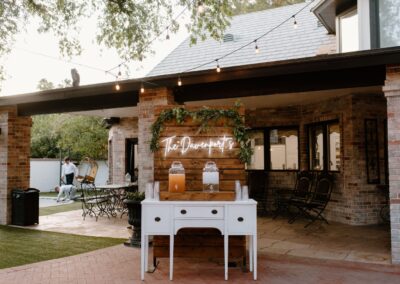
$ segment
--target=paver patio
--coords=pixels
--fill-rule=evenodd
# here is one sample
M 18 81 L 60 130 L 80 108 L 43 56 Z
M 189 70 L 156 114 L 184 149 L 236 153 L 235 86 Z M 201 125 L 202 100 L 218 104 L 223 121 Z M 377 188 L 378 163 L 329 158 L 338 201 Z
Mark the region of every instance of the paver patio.
M 400 278 L 400 266 L 366 264 L 328 260 L 320 260 L 272 254 L 261 252 L 259 256 L 259 278 L 257 282 L 252 281 L 252 273 L 242 272 L 240 268 L 229 268 L 229 281 L 224 281 L 223 265 L 203 260 L 189 259 L 175 259 L 175 266 L 174 283 L 300 283 L 397 283 Z M 43 284 L 50 283 L 54 284 L 63 283 L 76 284 L 87 283 L 106 284 L 129 283 L 172 283 L 168 279 L 169 266 L 167 259 L 161 259 L 159 266 L 155 273 L 146 273 L 144 282 L 140 281 L 139 265 L 140 261 L 140 249 L 130 248 L 120 245 L 79 255 L 12 268 L 0 270 L 0 284 L 11 284 Z

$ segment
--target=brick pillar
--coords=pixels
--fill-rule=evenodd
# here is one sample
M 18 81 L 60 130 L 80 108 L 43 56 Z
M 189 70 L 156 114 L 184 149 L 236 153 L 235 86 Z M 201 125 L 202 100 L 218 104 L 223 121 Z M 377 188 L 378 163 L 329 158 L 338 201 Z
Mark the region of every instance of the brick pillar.
M 30 117 L 18 117 L 16 108 L 0 108 L 0 126 L 1 130 L 0 139 L 0 224 L 11 224 L 11 193 L 14 188 L 28 188 L 30 179 L 30 131 L 32 123 Z
M 388 145 L 389 167 L 390 204 L 391 232 L 391 241 L 392 263 L 400 264 L 400 65 L 395 66 L 387 66 L 385 86 L 384 85 L 383 90 L 387 99 L 388 134 Z
M 160 88 L 156 89 L 147 89 L 145 93 L 139 95 L 138 112 L 138 157 L 139 185 L 139 190 L 144 192 L 146 183 L 154 180 L 154 159 L 153 154 L 150 149 L 150 142 L 152 137 L 151 130 L 151 126 L 155 119 L 154 113 L 155 107 L 174 104 L 174 98 L 172 94 L 172 91 L 166 88 Z

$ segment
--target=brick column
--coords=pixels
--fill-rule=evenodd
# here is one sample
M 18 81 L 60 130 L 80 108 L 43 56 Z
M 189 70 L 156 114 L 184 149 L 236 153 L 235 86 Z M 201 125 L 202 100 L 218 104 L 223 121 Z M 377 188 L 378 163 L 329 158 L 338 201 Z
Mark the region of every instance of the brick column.
M 146 183 L 154 180 L 154 159 L 153 154 L 150 149 L 150 142 L 152 137 L 151 130 L 151 126 L 155 119 L 154 113 L 155 107 L 174 104 L 174 98 L 172 94 L 172 91 L 166 88 L 159 88 L 157 89 L 147 89 L 145 93 L 139 95 L 138 112 L 138 152 L 139 190 L 144 192 Z
M 388 134 L 389 177 L 390 195 L 390 207 L 391 229 L 391 241 L 392 263 L 400 264 L 400 65 L 395 66 L 387 66 L 385 86 L 384 85 L 383 90 L 387 99 Z
M 30 117 L 18 117 L 16 108 L 0 108 L 0 126 L 1 130 L 0 139 L 0 224 L 11 224 L 11 193 L 14 188 L 28 188 L 30 179 L 30 131 L 32 123 Z

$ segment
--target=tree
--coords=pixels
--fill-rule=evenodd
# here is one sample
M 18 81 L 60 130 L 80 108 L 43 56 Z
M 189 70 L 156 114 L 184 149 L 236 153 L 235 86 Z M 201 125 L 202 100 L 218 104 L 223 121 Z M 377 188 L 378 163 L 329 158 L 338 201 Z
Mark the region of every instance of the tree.
M 86 156 L 96 159 L 107 159 L 107 148 L 108 130 L 102 125 L 102 118 L 98 117 L 70 115 L 71 114 L 52 114 L 48 115 L 38 115 L 32 117 L 33 124 L 31 131 L 31 158 L 58 158 L 60 150 L 64 153 L 69 153 L 73 159 L 80 160 Z M 54 88 L 54 84 L 46 79 L 41 79 L 38 84 L 38 90 L 46 90 Z M 71 81 L 67 79 L 57 85 L 61 87 L 71 86 Z
M 237 15 L 247 13 L 263 10 L 268 9 L 284 6 L 298 3 L 305 2 L 305 0 L 246 0 L 248 1 L 240 0 L 234 0 L 233 3 L 234 8 L 233 11 L 233 15 Z
M 80 24 L 82 19 L 96 17 L 98 25 L 98 31 L 96 35 L 98 45 L 104 45 L 109 48 L 115 48 L 122 59 L 127 60 L 143 60 L 151 50 L 151 43 L 154 38 L 164 32 L 177 32 L 179 24 L 176 18 L 180 11 L 184 10 L 191 16 L 187 28 L 191 36 L 191 42 L 195 44 L 198 39 L 204 39 L 209 36 L 218 40 L 222 38 L 224 31 L 229 24 L 230 17 L 236 14 L 298 2 L 301 0 L 251 0 L 247 1 L 239 0 L 177 0 L 173 1 L 163 0 L 145 0 L 139 1 L 125 0 L 3 0 L 0 3 L 0 58 L 8 53 L 14 44 L 16 34 L 24 29 L 35 20 L 39 21 L 38 31 L 42 33 L 53 33 L 58 39 L 58 44 L 62 55 L 70 57 L 81 53 L 81 48 L 78 38 L 79 33 L 82 28 Z M 204 7 L 203 12 L 199 12 L 199 7 Z M 0 67 L 0 78 L 2 73 Z

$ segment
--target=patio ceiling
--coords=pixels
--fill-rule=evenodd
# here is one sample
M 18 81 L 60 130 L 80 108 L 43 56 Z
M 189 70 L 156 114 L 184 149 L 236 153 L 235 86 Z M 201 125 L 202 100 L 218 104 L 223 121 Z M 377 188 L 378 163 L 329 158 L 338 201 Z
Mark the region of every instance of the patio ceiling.
M 319 91 L 383 86 L 386 75 L 386 64 L 400 64 L 400 47 L 362 51 L 341 54 L 323 55 L 314 57 L 227 68 L 223 68 L 221 74 L 212 70 L 143 78 L 151 83 L 145 83 L 145 88 L 164 87 L 169 87 L 173 89 L 176 101 L 181 102 L 179 103 L 264 96 L 286 96 L 292 100 L 300 93 L 315 92 Z M 6 106 L 17 105 L 19 115 L 30 115 L 63 112 L 75 112 L 96 110 L 108 114 L 107 109 L 118 109 L 134 116 L 131 112 L 138 102 L 138 95 L 141 83 L 139 78 L 119 82 L 122 90 L 116 91 L 114 87 L 115 82 L 53 90 L 5 97 L 0 97 L 0 106 Z M 183 80 L 183 87 L 176 86 L 178 75 Z M 326 92 L 315 94 L 326 96 Z M 287 94 L 296 94 L 295 97 Z

